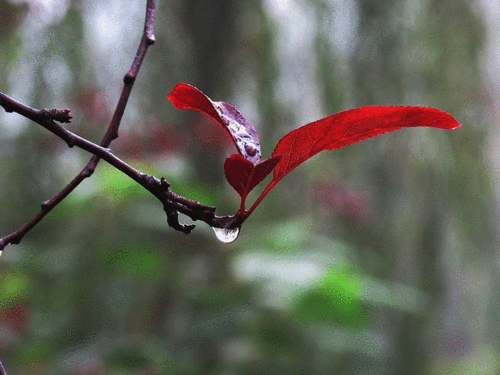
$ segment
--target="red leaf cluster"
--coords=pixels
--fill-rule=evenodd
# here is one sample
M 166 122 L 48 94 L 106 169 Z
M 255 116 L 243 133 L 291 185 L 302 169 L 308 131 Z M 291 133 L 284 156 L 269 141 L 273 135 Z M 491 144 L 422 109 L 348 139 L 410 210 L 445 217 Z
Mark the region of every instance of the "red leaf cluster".
M 303 126 L 290 132 L 280 139 L 270 158 L 261 162 L 260 157 L 260 142 L 254 127 L 230 104 L 223 102 L 213 102 L 204 94 L 193 86 L 178 83 L 168 97 L 178 109 L 188 108 L 197 110 L 205 114 L 222 126 L 240 152 L 227 158 L 224 167 L 226 178 L 231 186 L 236 190 L 241 197 L 240 213 L 243 219 L 249 216 L 271 189 L 287 174 L 307 159 L 324 150 L 335 150 L 369 138 L 408 127 L 420 127 L 424 126 L 445 129 L 454 129 L 461 126 L 452 116 L 443 111 L 433 108 L 406 106 L 367 106 L 340 112 Z M 273 170 L 273 178 L 248 211 L 245 208 L 245 201 L 250 191 L 262 181 Z

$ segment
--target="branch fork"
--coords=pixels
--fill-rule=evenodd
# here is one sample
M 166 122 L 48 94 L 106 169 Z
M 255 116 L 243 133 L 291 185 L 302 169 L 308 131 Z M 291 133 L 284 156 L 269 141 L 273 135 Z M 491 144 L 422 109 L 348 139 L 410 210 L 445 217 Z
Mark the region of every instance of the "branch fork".
M 458 128 L 460 124 L 450 114 L 434 108 L 411 106 L 368 106 L 342 111 L 302 126 L 282 136 L 268 160 L 261 160 L 260 140 L 257 131 L 245 117 L 231 104 L 212 100 L 195 87 L 187 84 L 178 83 L 167 97 L 176 108 L 197 110 L 209 117 L 223 129 L 232 141 L 238 152 L 225 160 L 224 169 L 227 181 L 241 197 L 239 210 L 232 216 L 216 217 L 214 207 L 210 207 L 175 194 L 164 177 L 160 179 L 140 172 L 114 155 L 109 148 L 110 143 L 118 136 L 118 130 L 129 96 L 148 47 L 154 43 L 153 29 L 155 0 L 148 0 L 144 32 L 137 52 L 131 67 L 124 78 L 124 86 L 109 127 L 99 146 L 73 133 L 56 122 L 67 123 L 73 117 L 68 109 L 39 110 L 28 107 L 0 92 L 0 104 L 7 112 L 16 112 L 36 122 L 62 139 L 71 147 L 77 146 L 94 155 L 81 172 L 56 196 L 42 204 L 42 210 L 20 229 L 8 236 L 0 239 L 0 251 L 9 243 L 16 243 L 56 205 L 62 200 L 84 179 L 91 176 L 101 158 L 137 182 L 162 202 L 168 223 L 172 228 L 187 234 L 193 230 L 194 224 L 180 224 L 179 213 L 185 214 L 193 220 L 200 220 L 215 228 L 225 229 L 237 235 L 220 238 L 224 243 L 235 240 L 242 224 L 280 180 L 298 166 L 321 151 L 336 150 L 373 137 L 405 128 L 425 126 L 449 130 Z M 246 199 L 251 191 L 272 172 L 273 178 L 247 211 Z
M 161 201 L 167 217 L 167 222 L 172 228 L 187 234 L 194 230 L 195 224 L 182 224 L 179 220 L 179 213 L 185 214 L 193 220 L 201 220 L 213 227 L 224 228 L 231 228 L 241 225 L 244 219 L 239 215 L 219 217 L 215 215 L 215 207 L 211 207 L 180 196 L 170 190 L 170 183 L 163 177 L 159 179 L 141 172 L 135 169 L 114 155 L 109 148 L 112 141 L 118 137 L 118 131 L 123 114 L 136 78 L 148 48 L 155 43 L 154 29 L 156 0 L 147 0 L 144 30 L 141 41 L 130 69 L 125 75 L 123 80 L 124 84 L 121 95 L 107 130 L 99 146 L 73 133 L 58 123 L 70 123 L 73 117 L 69 109 L 33 109 L 0 92 L 0 104 L 6 112 L 15 112 L 39 124 L 66 142 L 70 148 L 76 146 L 93 154 L 92 158 L 77 176 L 64 188 L 57 195 L 41 204 L 41 210 L 18 230 L 0 239 L 0 252 L 9 244 L 19 244 L 23 237 L 36 225 L 58 204 L 64 199 L 85 179 L 92 175 L 100 159 L 103 159 L 139 183 Z

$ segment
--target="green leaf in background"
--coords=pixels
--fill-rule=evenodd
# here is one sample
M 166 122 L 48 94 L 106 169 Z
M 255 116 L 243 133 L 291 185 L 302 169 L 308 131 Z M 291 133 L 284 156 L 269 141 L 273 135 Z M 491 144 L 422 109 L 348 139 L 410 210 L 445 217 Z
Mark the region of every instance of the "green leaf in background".
M 118 247 L 114 249 L 108 249 L 101 254 L 101 260 L 106 268 L 118 273 L 143 279 L 153 279 L 160 275 L 160 268 L 163 268 L 161 258 L 156 252 L 154 248 L 149 248 L 138 245 L 137 246 L 127 247 L 126 249 Z
M 20 367 L 24 367 L 30 369 L 43 368 L 44 364 L 46 364 L 48 359 L 52 355 L 50 345 L 44 345 L 38 342 L 32 342 L 27 344 L 17 353 L 16 357 L 16 361 Z
M 85 212 L 91 212 L 95 214 L 97 208 L 102 208 L 103 202 L 110 206 L 109 208 L 123 205 L 128 207 L 136 200 L 147 196 L 152 197 L 150 193 L 140 185 L 129 177 L 120 171 L 106 163 L 101 163 L 97 169 L 95 175 L 95 183 L 90 183 L 83 188 L 78 188 L 58 205 L 62 208 L 54 210 L 54 217 L 66 219 L 72 219 L 76 216 Z M 133 163 L 134 168 L 149 174 L 154 174 L 149 166 L 137 163 Z
M 333 270 L 318 284 L 317 284 L 298 297 L 295 307 L 295 311 L 298 316 L 303 319 L 310 322 L 317 323 L 336 324 L 355 328 L 360 327 L 365 323 L 368 318 L 363 301 L 360 296 L 360 287 L 361 283 L 358 275 L 351 268 L 347 266 L 342 268 Z
M 0 275 L 0 310 L 10 307 L 14 301 L 28 297 L 28 292 L 30 288 L 30 281 L 29 277 L 25 274 L 19 271 L 7 271 L 4 275 Z
M 136 182 L 115 168 L 104 163 L 98 170 L 101 189 L 95 192 L 102 194 L 112 201 L 121 202 L 130 202 L 131 199 L 150 195 L 150 193 Z M 207 205 L 215 205 L 217 202 L 214 189 L 209 186 L 190 182 L 186 180 L 181 180 L 177 179 L 168 181 L 172 184 L 172 190 L 176 193 L 180 195 Z M 137 165 L 135 162 L 134 167 L 142 172 L 161 177 L 161 173 L 153 170 L 150 166 L 144 165 Z
M 134 252 L 129 254 L 123 260 L 119 262 L 124 272 L 125 273 L 131 276 L 147 279 L 154 278 L 159 274 L 161 261 L 160 257 L 156 253 L 148 252 Z
M 114 202 L 128 202 L 132 199 L 144 196 L 150 194 L 143 187 L 126 175 L 112 166 L 103 163 L 97 172 L 101 187 L 101 191 L 96 191 L 100 194 L 103 194 L 110 200 Z M 138 169 L 146 173 L 149 173 L 144 166 L 140 166 L 134 165 L 134 168 Z

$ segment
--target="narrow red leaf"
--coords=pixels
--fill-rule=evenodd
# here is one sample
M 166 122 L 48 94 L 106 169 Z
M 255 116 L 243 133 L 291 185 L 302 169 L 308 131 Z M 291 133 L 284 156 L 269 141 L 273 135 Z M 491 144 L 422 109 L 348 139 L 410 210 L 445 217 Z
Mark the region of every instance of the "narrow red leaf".
M 215 102 L 210 99 L 202 92 L 193 86 L 181 83 L 176 85 L 172 91 L 167 97 L 177 109 L 193 109 L 203 113 L 222 126 L 233 142 L 242 156 L 256 165 L 261 159 L 261 153 L 259 137 L 255 129 L 245 117 L 233 106 L 225 102 Z
M 279 161 L 281 157 L 273 157 L 261 162 L 261 163 L 255 165 L 241 156 L 240 154 L 234 154 L 226 159 L 224 167 L 226 178 L 229 183 L 238 193 L 242 198 L 243 205 L 245 199 L 249 192 L 263 180 L 273 169 Z
M 272 154 L 273 157 L 281 157 L 273 172 L 273 179 L 257 199 L 247 213 L 248 217 L 274 186 L 287 174 L 307 159 L 324 150 L 335 150 L 367 139 L 385 133 L 398 130 L 407 127 L 421 127 L 425 126 L 446 129 L 454 129 L 461 126 L 452 116 L 443 111 L 432 108 L 405 106 L 367 106 L 341 112 L 303 126 L 289 133 L 281 138 Z
M 317 121 L 310 123 L 292 131 L 280 139 L 271 156 L 281 156 L 281 160 L 274 169 L 274 174 L 272 183 L 276 183 L 288 173 L 303 162 L 321 151 L 339 149 L 381 134 L 398 130 L 407 127 L 421 127 L 425 126 L 446 129 L 453 129 L 461 126 L 452 116 L 445 112 L 434 108 L 403 106 L 367 106 L 337 113 Z

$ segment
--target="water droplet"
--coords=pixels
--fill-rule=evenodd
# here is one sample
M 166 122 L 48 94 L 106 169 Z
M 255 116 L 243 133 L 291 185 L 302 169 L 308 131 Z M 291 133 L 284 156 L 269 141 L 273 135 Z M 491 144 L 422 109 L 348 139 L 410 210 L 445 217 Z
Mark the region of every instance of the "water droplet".
M 255 156 L 255 155 L 257 151 L 258 150 L 254 147 L 250 145 L 246 144 L 244 145 L 246 146 L 244 146 L 247 153 L 251 156 Z
M 239 226 L 238 228 L 231 229 L 223 228 L 213 228 L 217 238 L 222 242 L 225 243 L 230 243 L 234 241 L 238 238 L 240 230 Z

